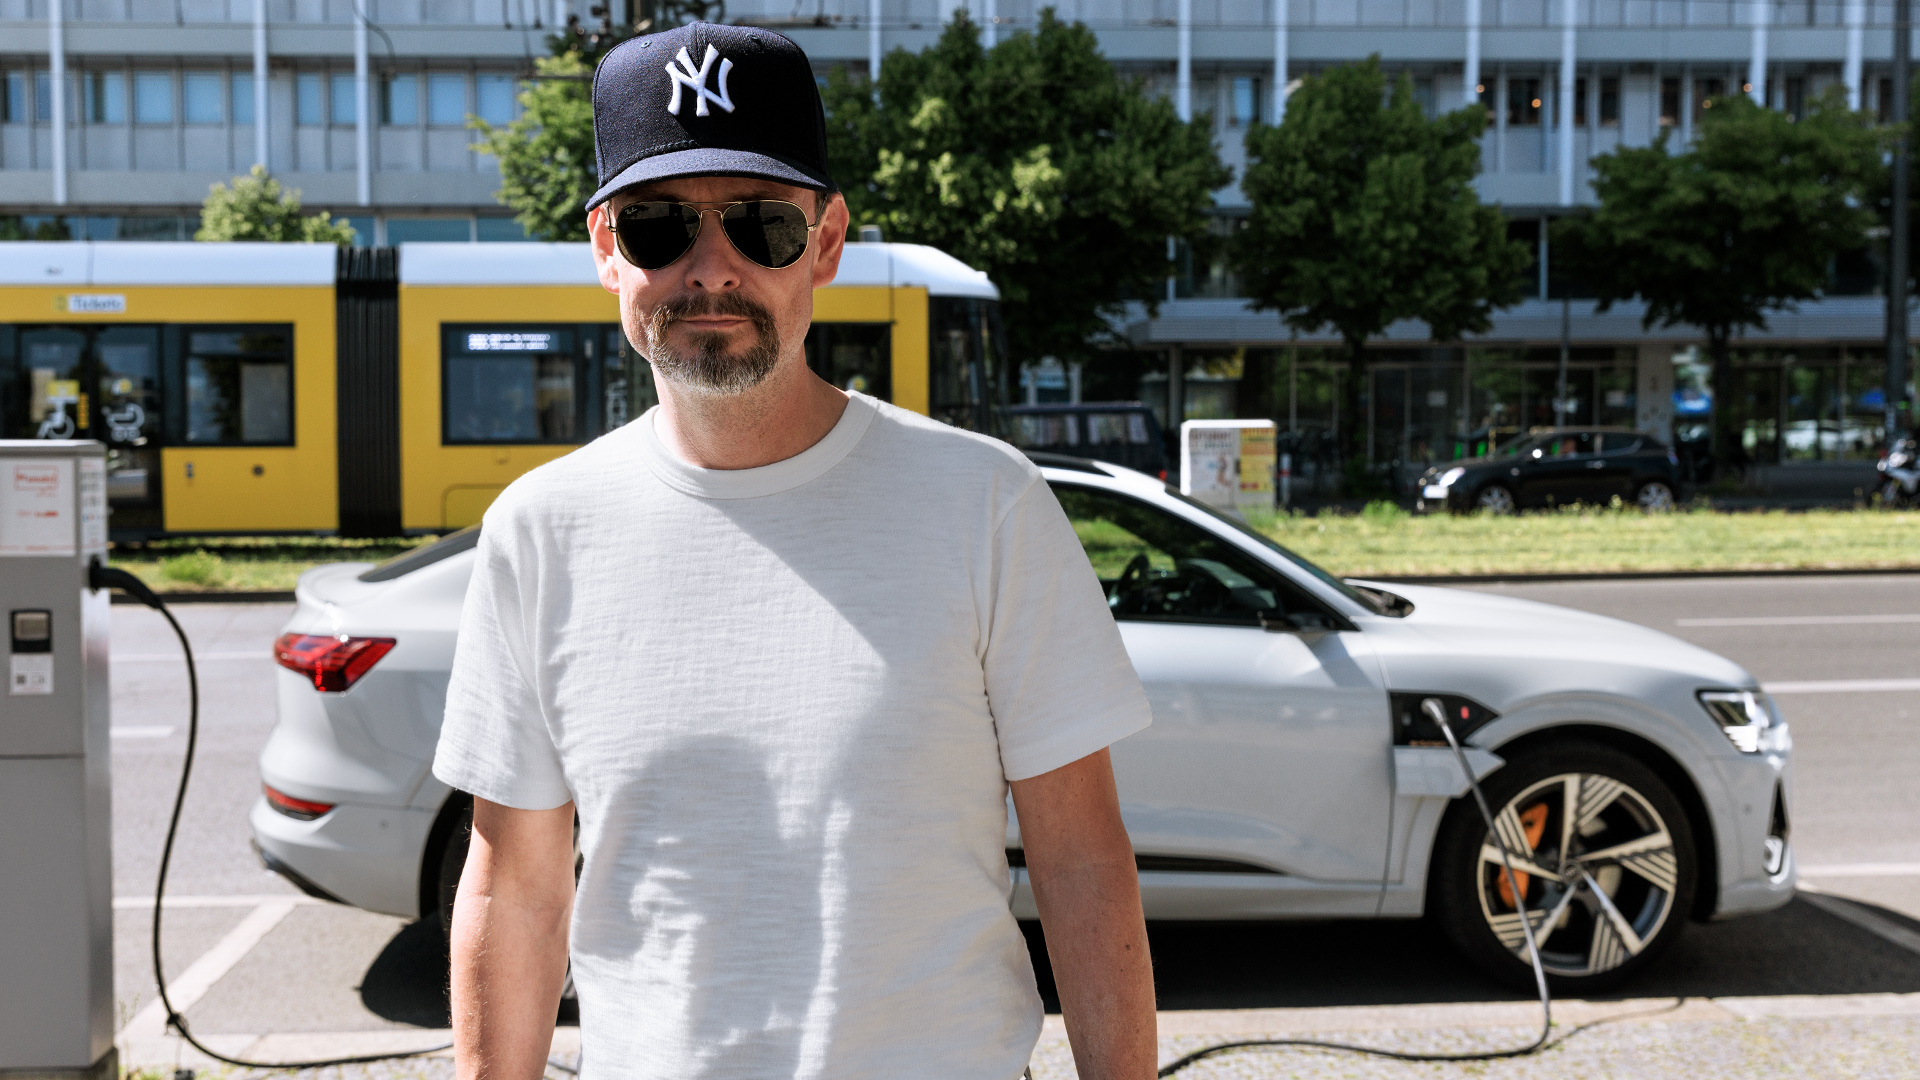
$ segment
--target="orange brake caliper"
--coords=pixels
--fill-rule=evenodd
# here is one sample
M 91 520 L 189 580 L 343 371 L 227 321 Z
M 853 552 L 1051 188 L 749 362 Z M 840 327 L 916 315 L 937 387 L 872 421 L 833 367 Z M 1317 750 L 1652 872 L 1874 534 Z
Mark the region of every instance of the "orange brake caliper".
M 1545 802 L 1535 805 L 1520 813 L 1519 817 L 1530 849 L 1536 850 L 1544 833 L 1549 811 Z M 1503 867 L 1498 874 L 1498 894 L 1503 902 L 1514 909 L 1518 907 L 1512 887 L 1509 883 Z M 1515 870 L 1514 876 L 1523 895 L 1528 889 L 1531 875 Z

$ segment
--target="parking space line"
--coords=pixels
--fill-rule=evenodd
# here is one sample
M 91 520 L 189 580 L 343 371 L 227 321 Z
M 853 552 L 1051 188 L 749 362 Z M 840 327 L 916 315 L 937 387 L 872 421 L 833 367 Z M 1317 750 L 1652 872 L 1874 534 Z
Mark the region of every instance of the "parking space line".
M 277 897 L 258 904 L 239 924 L 167 985 L 166 991 L 175 1011 L 184 1014 L 297 906 L 294 898 Z M 166 1007 L 157 995 L 121 1029 L 120 1037 L 142 1038 L 164 1035 L 167 1016 Z
M 1763 683 L 1762 688 L 1771 695 L 1804 694 L 1920 691 L 1920 679 L 1898 679 L 1820 680 L 1808 681 L 1784 681 Z
M 1899 614 L 1815 615 L 1783 616 L 1678 618 L 1674 625 L 1681 627 L 1756 627 L 1779 626 L 1864 625 L 1920 623 L 1920 613 Z
M 1798 869 L 1801 877 L 1893 877 L 1920 876 L 1920 862 L 1903 863 L 1868 863 L 1836 864 L 1809 866 L 1803 865 Z
M 1881 916 L 1870 910 L 1837 897 L 1813 890 L 1801 889 L 1798 896 L 1823 911 L 1914 953 L 1920 953 L 1920 933 Z

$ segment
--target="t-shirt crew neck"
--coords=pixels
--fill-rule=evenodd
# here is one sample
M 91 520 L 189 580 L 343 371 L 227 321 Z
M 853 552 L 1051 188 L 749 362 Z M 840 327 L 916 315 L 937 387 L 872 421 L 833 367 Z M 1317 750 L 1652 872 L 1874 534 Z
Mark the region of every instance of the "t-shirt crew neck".
M 1086 554 L 1039 470 L 1013 447 L 853 394 L 838 424 L 812 448 L 768 467 L 733 471 L 697 469 L 668 453 L 646 416 L 518 479 L 488 509 L 472 566 L 433 773 L 455 790 L 529 811 L 575 803 L 582 856 L 569 939 L 587 1080 L 1015 1080 L 1027 1066 L 1043 1017 L 1025 942 L 1009 907 L 1007 785 L 1076 761 L 1147 725 L 1150 711 Z
M 831 470 L 858 444 L 876 414 L 876 400 L 854 391 L 833 428 L 814 445 L 792 457 L 763 466 L 736 470 L 709 469 L 687 463 L 661 441 L 656 425 L 660 407 L 650 408 L 640 419 L 638 445 L 648 466 L 665 484 L 692 496 L 713 499 L 739 499 L 764 497 L 804 485 Z

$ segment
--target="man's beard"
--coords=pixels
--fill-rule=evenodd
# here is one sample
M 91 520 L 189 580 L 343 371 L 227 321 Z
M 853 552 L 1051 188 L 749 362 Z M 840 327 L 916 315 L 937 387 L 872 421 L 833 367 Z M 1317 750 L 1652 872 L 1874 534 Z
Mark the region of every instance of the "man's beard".
M 656 374 L 685 389 L 712 396 L 733 396 L 759 385 L 776 367 L 780 353 L 779 332 L 768 310 L 736 292 L 718 294 L 689 294 L 668 300 L 653 310 L 645 324 L 647 354 Z M 691 333 L 690 349 L 680 350 L 670 344 L 668 334 L 674 323 L 692 316 L 725 315 L 750 319 L 755 339 L 737 352 L 726 352 L 728 335 L 714 332 Z

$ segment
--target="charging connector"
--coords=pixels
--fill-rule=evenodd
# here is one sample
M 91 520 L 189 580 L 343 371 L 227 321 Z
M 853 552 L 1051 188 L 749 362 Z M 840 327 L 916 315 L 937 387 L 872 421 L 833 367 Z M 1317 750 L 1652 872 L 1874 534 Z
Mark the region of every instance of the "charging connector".
M 209 1058 L 234 1066 L 267 1069 L 303 1069 L 340 1066 L 414 1057 L 450 1049 L 450 1044 L 410 1051 L 297 1062 L 261 1062 L 235 1058 L 211 1049 L 196 1039 L 169 999 L 161 958 L 163 898 L 179 823 L 194 762 L 198 736 L 199 704 L 197 672 L 189 639 L 164 602 L 146 584 L 127 571 L 108 567 L 97 556 L 89 565 L 88 586 L 91 590 L 118 589 L 163 615 L 182 646 L 188 680 L 189 704 L 187 743 L 180 776 L 161 853 L 155 889 L 151 935 L 152 968 L 159 997 L 167 1016 L 166 1023 L 187 1043 Z
M 1546 1047 L 1552 1025 L 1550 995 L 1533 924 L 1515 874 L 1507 846 L 1495 824 L 1494 816 L 1448 719 L 1441 699 L 1431 696 L 1420 703 L 1422 711 L 1439 727 L 1461 768 L 1488 831 L 1488 837 L 1500 852 L 1503 870 L 1518 911 L 1542 1009 L 1542 1027 L 1536 1039 L 1525 1046 L 1507 1050 L 1458 1054 L 1422 1054 L 1317 1040 L 1297 1039 L 1240 1040 L 1205 1048 L 1189 1054 L 1160 1069 L 1157 1077 L 1169 1077 L 1207 1058 L 1242 1049 L 1291 1047 L 1333 1050 L 1412 1062 L 1456 1062 L 1496 1060 L 1530 1055 Z

